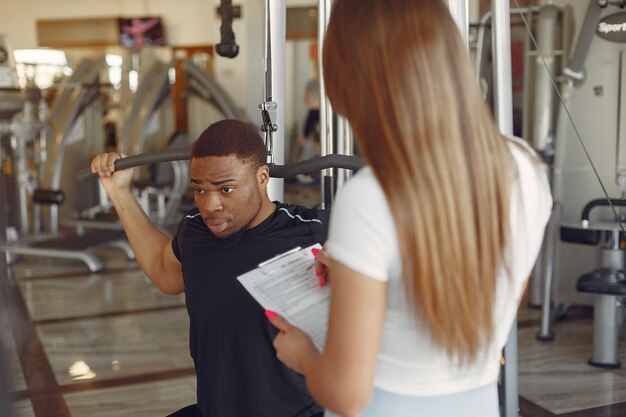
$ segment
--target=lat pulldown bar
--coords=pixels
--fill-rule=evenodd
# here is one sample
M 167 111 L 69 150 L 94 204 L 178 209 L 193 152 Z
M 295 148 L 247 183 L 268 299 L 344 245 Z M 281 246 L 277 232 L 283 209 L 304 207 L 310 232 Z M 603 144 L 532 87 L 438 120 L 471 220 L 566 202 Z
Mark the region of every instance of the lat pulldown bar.
M 301 174 L 305 174 L 331 168 L 341 168 L 355 171 L 361 168 L 365 164 L 360 157 L 335 154 L 328 154 L 330 155 L 321 156 L 300 162 L 286 165 L 277 165 L 272 163 L 268 164 L 270 168 L 270 176 L 276 178 L 291 178 Z M 114 164 L 116 170 L 120 170 L 140 166 L 164 162 L 183 160 L 188 160 L 190 157 L 190 148 L 187 147 L 183 148 L 178 148 L 162 150 L 135 155 L 116 160 Z M 89 168 L 79 170 L 76 176 L 77 180 L 82 181 L 86 180 L 94 175 Z

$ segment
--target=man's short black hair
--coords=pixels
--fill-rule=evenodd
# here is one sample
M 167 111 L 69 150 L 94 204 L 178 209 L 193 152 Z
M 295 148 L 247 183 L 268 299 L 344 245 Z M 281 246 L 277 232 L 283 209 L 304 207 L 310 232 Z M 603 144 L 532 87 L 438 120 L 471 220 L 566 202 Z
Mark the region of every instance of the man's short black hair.
M 199 157 L 218 156 L 228 156 L 233 155 L 251 166 L 255 170 L 267 163 L 267 150 L 263 141 L 257 130 L 249 124 L 238 120 L 227 119 L 219 121 L 211 125 L 201 134 L 193 145 L 191 151 L 191 158 Z

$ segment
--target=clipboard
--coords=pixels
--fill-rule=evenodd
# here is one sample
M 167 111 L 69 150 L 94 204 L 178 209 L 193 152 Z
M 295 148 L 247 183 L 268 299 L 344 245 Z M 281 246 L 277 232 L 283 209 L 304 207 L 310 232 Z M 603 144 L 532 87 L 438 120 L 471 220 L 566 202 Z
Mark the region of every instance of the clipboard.
M 319 281 L 315 273 L 315 259 L 310 249 L 314 248 L 321 249 L 320 243 L 304 248 L 296 247 L 259 264 L 257 268 L 237 277 L 237 279 L 259 304 L 266 310 L 272 310 L 284 317 L 292 324 L 298 327 L 309 335 L 318 349 L 322 350 L 327 335 L 330 294 L 330 286 L 319 287 Z
M 301 256 L 305 254 L 300 246 L 298 246 L 283 253 L 277 255 L 265 261 L 258 264 L 258 269 L 267 275 L 267 274 L 271 274 L 281 267 L 280 265 L 277 265 L 278 262 L 288 257 L 293 257 L 295 253 Z M 316 246 L 315 245 L 311 247 L 311 249 Z

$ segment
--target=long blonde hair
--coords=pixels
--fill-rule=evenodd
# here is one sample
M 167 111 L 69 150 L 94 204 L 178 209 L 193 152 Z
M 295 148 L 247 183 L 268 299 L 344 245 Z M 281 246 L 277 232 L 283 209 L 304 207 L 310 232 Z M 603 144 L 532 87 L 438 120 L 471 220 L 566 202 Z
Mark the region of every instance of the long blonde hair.
M 335 0 L 323 48 L 324 77 L 327 93 L 333 107 L 350 121 L 361 151 L 372 168 L 388 200 L 398 233 L 406 288 L 418 313 L 425 318 L 436 341 L 445 348 L 447 353 L 463 361 L 473 359 L 493 336 L 493 312 L 497 275 L 502 264 L 509 237 L 509 198 L 512 173 L 510 155 L 479 89 L 467 50 L 445 4 L 439 0 Z

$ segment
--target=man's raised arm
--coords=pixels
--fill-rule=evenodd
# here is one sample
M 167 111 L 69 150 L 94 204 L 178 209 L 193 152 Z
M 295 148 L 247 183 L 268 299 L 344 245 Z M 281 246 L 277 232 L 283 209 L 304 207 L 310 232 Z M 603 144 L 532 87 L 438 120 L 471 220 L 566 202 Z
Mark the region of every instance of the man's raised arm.
M 131 192 L 130 185 L 133 174 L 133 169 L 115 171 L 114 162 L 125 155 L 117 153 L 104 153 L 96 156 L 91 163 L 91 171 L 99 175 L 102 184 L 113 204 L 123 226 L 130 244 L 134 250 L 137 261 L 144 272 L 161 291 L 168 294 L 178 294 L 184 290 L 184 285 L 180 263 L 175 256 L 171 245 L 172 239 L 156 227 L 147 216 Z

